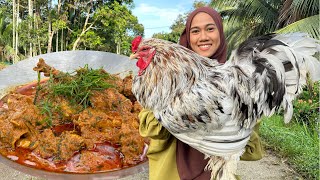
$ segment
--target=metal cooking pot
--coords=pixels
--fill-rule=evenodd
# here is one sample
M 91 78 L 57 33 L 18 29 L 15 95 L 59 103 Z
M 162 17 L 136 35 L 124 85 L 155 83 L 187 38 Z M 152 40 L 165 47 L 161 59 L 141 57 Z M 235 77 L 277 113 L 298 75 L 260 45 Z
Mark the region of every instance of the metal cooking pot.
M 67 51 L 44 54 L 21 61 L 0 71 L 0 99 L 6 94 L 7 90 L 11 87 L 28 83 L 37 80 L 37 72 L 33 70 L 37 63 L 39 58 L 43 58 L 47 64 L 63 72 L 73 72 L 74 70 L 84 66 L 87 64 L 91 68 L 103 68 L 108 72 L 112 74 L 119 73 L 122 78 L 131 71 L 135 74 L 137 73 L 137 69 L 135 65 L 135 61 L 130 61 L 129 57 L 106 52 L 81 50 L 79 51 Z M 10 160 L 0 155 L 0 162 L 24 173 L 31 175 L 48 179 L 61 180 L 78 179 L 76 180 L 89 179 L 117 179 L 143 172 L 148 171 L 148 162 L 145 162 L 132 167 L 120 170 L 101 173 L 87 174 L 56 173 L 37 169 L 21 165 Z
M 130 61 L 127 56 L 119 55 L 111 53 L 98 51 L 92 51 L 81 50 L 77 51 L 66 51 L 44 54 L 27 59 L 19 62 L 4 69 L 0 71 L 0 98 L 4 95 L 6 88 L 27 83 L 37 80 L 37 72 L 33 71 L 33 67 L 35 67 L 39 59 L 39 58 L 43 58 L 47 64 L 55 68 L 64 72 L 72 72 L 80 67 L 82 67 L 87 64 L 89 67 L 97 69 L 102 67 L 108 72 L 112 74 L 119 73 L 123 77 L 129 73 L 129 71 L 133 71 L 133 75 L 137 73 L 137 69 L 135 65 L 135 61 Z

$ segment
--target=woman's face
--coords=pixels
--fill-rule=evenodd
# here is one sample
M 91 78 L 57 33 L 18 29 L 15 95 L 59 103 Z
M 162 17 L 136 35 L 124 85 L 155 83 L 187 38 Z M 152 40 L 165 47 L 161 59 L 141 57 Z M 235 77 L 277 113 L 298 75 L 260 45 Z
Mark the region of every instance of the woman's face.
M 199 13 L 195 15 L 191 23 L 190 34 L 190 45 L 193 51 L 201 55 L 206 57 L 210 57 L 216 52 L 219 47 L 220 43 L 220 34 L 215 22 L 214 21 L 212 17 L 208 14 L 203 12 L 199 12 Z

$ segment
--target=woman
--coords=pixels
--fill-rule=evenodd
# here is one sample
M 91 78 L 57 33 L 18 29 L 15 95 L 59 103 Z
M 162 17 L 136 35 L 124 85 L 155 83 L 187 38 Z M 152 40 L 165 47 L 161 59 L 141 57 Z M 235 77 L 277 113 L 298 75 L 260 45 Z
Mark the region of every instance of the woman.
M 204 170 L 208 160 L 204 160 L 204 155 L 198 151 L 178 140 L 174 137 L 155 119 L 153 114 L 151 111 L 144 109 L 139 113 L 140 123 L 140 134 L 144 137 L 150 137 L 150 145 L 147 154 L 149 161 L 149 180 L 164 180 L 168 179 L 173 180 L 178 179 L 185 180 L 189 179 L 204 180 L 210 180 L 210 172 Z M 180 38 L 179 44 L 188 48 L 203 56 L 218 60 L 221 64 L 225 62 L 227 52 L 221 17 L 216 11 L 209 7 L 202 7 L 195 10 L 188 16 L 185 29 Z M 260 140 L 255 131 L 252 135 L 246 148 L 246 152 L 243 154 L 242 159 L 247 160 L 256 160 L 262 157 L 261 145 Z

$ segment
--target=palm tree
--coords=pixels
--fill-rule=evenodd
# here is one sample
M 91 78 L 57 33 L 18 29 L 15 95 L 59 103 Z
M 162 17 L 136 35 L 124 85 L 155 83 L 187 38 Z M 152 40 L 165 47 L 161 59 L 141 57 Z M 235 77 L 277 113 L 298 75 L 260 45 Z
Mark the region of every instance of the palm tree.
M 283 1 L 275 0 L 245 0 L 241 1 L 227 0 L 211 0 L 210 5 L 211 6 L 219 11 L 224 19 L 225 24 L 225 32 L 228 43 L 228 49 L 233 49 L 243 41 L 249 37 L 259 36 L 267 33 L 278 32 L 282 33 L 287 32 L 299 31 L 308 33 L 312 37 L 319 39 L 319 2 L 316 0 L 281 0 Z

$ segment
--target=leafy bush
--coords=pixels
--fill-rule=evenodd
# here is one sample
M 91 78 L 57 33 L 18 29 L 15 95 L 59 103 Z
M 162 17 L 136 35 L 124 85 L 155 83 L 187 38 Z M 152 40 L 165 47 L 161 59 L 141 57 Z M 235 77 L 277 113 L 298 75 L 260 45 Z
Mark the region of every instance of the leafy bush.
M 320 111 L 319 100 L 319 88 L 320 82 L 312 83 L 309 82 L 307 86 L 305 87 L 303 91 L 299 96 L 294 102 L 294 109 L 293 120 L 307 128 L 312 134 L 312 130 L 318 132 L 319 116 Z

